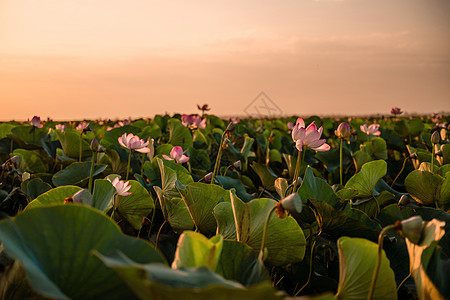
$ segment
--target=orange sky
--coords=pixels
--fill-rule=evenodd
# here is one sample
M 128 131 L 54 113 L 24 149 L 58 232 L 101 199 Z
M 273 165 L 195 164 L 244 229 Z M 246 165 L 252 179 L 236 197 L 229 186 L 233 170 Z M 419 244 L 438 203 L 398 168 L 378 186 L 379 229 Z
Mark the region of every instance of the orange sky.
M 245 115 L 244 110 L 261 91 L 265 92 L 285 115 L 388 113 L 394 105 L 410 113 L 426 113 L 450 110 L 450 0 L 282 0 L 211 1 L 89 0 L 0 0 L 0 120 L 26 119 L 36 115 L 61 120 L 93 118 L 128 118 L 149 117 L 166 112 L 196 113 L 196 104 L 210 103 L 211 113 L 219 115 Z

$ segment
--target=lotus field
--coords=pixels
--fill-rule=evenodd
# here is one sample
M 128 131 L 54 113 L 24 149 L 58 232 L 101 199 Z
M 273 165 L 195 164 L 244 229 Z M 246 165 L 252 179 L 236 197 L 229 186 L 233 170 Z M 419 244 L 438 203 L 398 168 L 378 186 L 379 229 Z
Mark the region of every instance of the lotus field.
M 450 170 L 449 115 L 440 115 L 412 117 L 402 116 L 400 108 L 393 108 L 390 116 L 359 118 L 294 117 L 273 119 L 220 119 L 200 107 L 202 115 L 158 115 L 151 119 L 125 120 L 121 121 L 43 122 L 36 116 L 28 122 L 5 122 L 0 124 L 0 159 L 1 167 L 0 206 L 0 291 L 2 299 L 295 299 L 450 299 Z

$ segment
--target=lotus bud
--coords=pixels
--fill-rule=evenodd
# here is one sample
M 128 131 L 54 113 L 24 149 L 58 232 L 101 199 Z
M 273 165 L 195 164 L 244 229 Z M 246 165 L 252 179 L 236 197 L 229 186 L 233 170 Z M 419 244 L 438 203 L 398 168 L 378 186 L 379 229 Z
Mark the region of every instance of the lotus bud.
M 335 135 L 340 138 L 346 139 L 350 137 L 350 127 L 348 123 L 347 122 L 344 122 L 340 123 L 337 129 L 336 131 L 335 129 Z
M 278 202 L 276 206 L 276 211 L 278 218 L 284 218 L 285 216 L 285 211 L 288 210 L 288 211 L 300 213 L 302 209 L 302 201 L 298 193 L 293 193 Z
M 97 151 L 97 152 L 101 153 L 105 152 L 105 148 L 103 146 L 99 145 L 99 147 Z
M 13 165 L 17 167 L 19 165 L 20 161 L 20 157 L 18 155 L 14 155 L 14 156 L 10 158 L 11 163 L 15 164 Z
M 143 217 L 142 222 L 142 226 L 149 226 L 151 225 L 151 221 L 146 217 Z
M 94 137 L 91 142 L 90 147 L 90 149 L 94 152 L 98 152 L 99 147 L 99 143 L 98 140 Z
M 416 152 L 412 152 L 414 153 L 411 153 L 410 158 L 413 159 L 417 159 L 418 157 Z
M 431 137 L 431 143 L 434 144 L 438 144 L 440 141 L 440 136 L 438 131 L 434 131 Z
M 240 160 L 237 161 L 232 164 L 233 169 L 234 168 L 241 169 L 242 164 Z
M 229 144 L 231 141 L 227 138 L 226 137 L 223 141 L 222 146 L 223 149 L 227 149 Z
M 399 201 L 398 200 L 398 205 L 401 206 L 405 206 L 410 203 L 410 198 L 406 195 L 402 195 Z
M 391 114 L 398 115 L 402 114 L 403 113 L 399 107 L 393 107 L 391 110 Z
M 402 221 L 398 221 L 395 223 L 397 230 L 399 230 L 404 237 L 409 239 L 412 243 L 417 244 L 420 242 L 424 225 L 424 223 L 421 217 L 422 216 L 415 216 L 408 219 Z
M 27 180 L 30 179 L 31 175 L 30 177 L 30 173 L 26 172 L 23 172 L 22 175 L 22 182 Z
M 82 194 L 84 193 L 84 190 L 81 190 L 77 192 L 72 196 L 72 199 L 73 203 L 78 203 L 83 204 L 83 198 Z
M 203 177 L 206 183 L 207 182 L 211 182 L 213 173 L 211 172 L 208 173 Z

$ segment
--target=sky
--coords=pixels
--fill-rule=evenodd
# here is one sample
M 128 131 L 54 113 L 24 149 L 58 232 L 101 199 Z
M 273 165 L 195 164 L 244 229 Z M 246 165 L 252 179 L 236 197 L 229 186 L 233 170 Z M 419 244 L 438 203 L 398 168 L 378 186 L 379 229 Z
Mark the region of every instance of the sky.
M 392 107 L 397 106 L 407 113 L 450 112 L 450 1 L 446 0 L 213 0 L 162 0 L 0 0 L 0 121 L 27 120 L 35 115 L 56 120 L 151 118 L 156 114 L 197 113 L 197 104 L 209 104 L 212 114 L 221 116 L 308 115 L 347 115 L 388 114 Z

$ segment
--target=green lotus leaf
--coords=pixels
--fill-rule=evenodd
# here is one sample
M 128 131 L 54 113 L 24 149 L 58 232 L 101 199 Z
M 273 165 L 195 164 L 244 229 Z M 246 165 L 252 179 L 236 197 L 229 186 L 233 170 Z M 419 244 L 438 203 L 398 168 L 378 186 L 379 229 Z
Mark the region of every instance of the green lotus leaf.
M 170 134 L 169 141 L 168 143 L 172 144 L 174 146 L 180 146 L 185 150 L 193 146 L 193 139 L 190 131 L 188 128 L 184 127 L 180 120 L 176 119 L 170 119 L 168 122 L 169 130 Z
M 329 205 L 334 206 L 338 203 L 338 199 L 335 194 L 332 188 L 328 184 L 327 182 L 322 179 L 315 177 L 313 173 L 312 168 L 308 166 L 305 173 L 303 181 L 300 187 L 297 192 L 300 195 L 301 199 L 312 199 L 321 200 L 327 202 Z
M 421 120 L 417 118 L 413 118 L 413 119 L 408 120 L 408 124 L 409 134 L 412 136 L 418 136 L 423 132 L 424 128 L 424 124 Z
M 20 260 L 24 267 L 31 286 L 42 295 L 58 299 L 133 299 L 133 293 L 113 271 L 106 267 L 97 259 L 90 254 L 94 249 L 104 253 L 119 250 L 140 263 L 148 263 L 153 262 L 164 263 L 164 259 L 160 255 L 150 244 L 138 239 L 123 235 L 118 227 L 111 219 L 94 209 L 81 205 L 72 205 L 58 205 L 28 209 L 13 219 L 5 219 L 0 222 L 0 238 L 6 252 L 10 257 Z M 38 225 L 40 230 L 35 230 Z
M 340 167 L 340 152 L 339 148 L 334 148 L 330 150 L 322 152 L 317 152 L 314 156 L 322 162 L 323 162 L 326 168 L 329 173 L 332 173 Z M 343 151 L 343 167 L 346 168 L 352 161 L 352 159 L 348 151 L 344 148 Z
M 444 144 L 440 146 L 443 154 L 443 165 L 450 164 L 450 144 Z
M 347 200 L 355 198 L 359 197 L 358 196 L 358 190 L 350 188 L 344 188 L 336 192 L 336 196 L 340 199 L 343 200 Z
M 192 177 L 186 168 L 181 165 L 169 160 L 159 158 L 155 158 L 159 167 L 161 176 L 162 188 L 165 195 L 170 198 L 175 197 L 180 197 L 180 193 L 175 186 L 176 180 L 180 181 L 183 185 L 187 185 L 193 182 Z
M 15 149 L 13 153 L 14 155 L 18 155 L 21 159 L 21 163 L 23 162 L 23 166 L 21 165 L 21 168 L 25 171 L 32 173 L 45 173 L 49 171 L 49 167 L 46 161 L 44 161 L 43 157 L 35 151 L 22 149 Z
M 149 193 L 139 182 L 134 180 L 129 181 L 131 195 L 125 196 L 117 196 L 117 201 L 113 207 L 120 215 L 124 219 L 133 226 L 134 229 L 139 230 L 142 225 L 142 219 L 148 215 L 155 207 L 154 202 L 152 197 Z
M 361 170 L 363 165 L 373 160 L 372 158 L 367 152 L 363 151 L 357 151 L 353 154 L 354 158 L 354 163 L 355 161 L 357 171 L 359 171 Z
M 275 191 L 274 183 L 277 178 L 278 178 L 274 172 L 267 166 L 264 164 L 253 162 L 251 165 L 252 168 L 257 174 L 261 180 L 262 184 L 263 184 L 264 188 L 270 191 Z
M 274 185 L 275 189 L 277 193 L 280 197 L 281 199 L 285 197 L 286 196 L 286 192 L 288 188 L 289 185 L 287 180 L 284 178 L 280 177 L 275 180 Z
M 220 203 L 214 210 L 214 214 L 217 220 L 218 226 L 218 234 L 223 235 L 225 239 L 231 239 L 235 238 L 249 246 L 256 252 L 260 252 L 264 224 L 268 213 L 276 205 L 276 201 L 266 198 L 254 199 L 247 203 L 242 202 L 233 192 L 229 192 L 233 203 Z M 272 264 L 278 266 L 302 261 L 305 251 L 306 241 L 302 230 L 294 219 L 290 216 L 282 219 L 278 218 L 275 213 L 272 213 L 268 223 L 265 243 L 268 253 L 268 261 Z
M 10 124 L 6 123 L 2 123 L 1 125 L 0 123 L 0 139 L 2 139 L 8 137 L 6 136 L 11 134 L 11 130 L 17 126 Z
M 39 178 L 35 178 L 33 179 L 27 180 L 23 182 L 22 181 L 21 187 L 22 191 L 32 200 L 36 198 L 40 195 L 52 189 L 51 185 L 50 185 Z
M 376 137 L 371 139 L 371 140 L 364 143 L 364 146 L 366 150 L 371 155 L 377 159 L 380 159 L 385 160 L 388 158 L 387 153 L 387 147 L 386 142 L 383 138 L 379 137 Z
M 382 209 L 379 214 L 378 213 L 377 219 L 380 223 L 382 227 L 384 227 L 388 225 L 395 224 L 396 221 L 401 221 L 408 218 L 413 217 L 414 213 L 413 209 L 409 207 L 405 207 L 401 208 L 396 204 L 390 204 Z
M 186 230 L 192 230 L 195 226 L 188 209 L 185 203 L 182 198 L 177 197 L 169 198 L 166 197 L 164 201 L 165 204 L 164 209 L 164 213 L 168 222 L 169 222 L 172 228 L 175 232 L 180 233 Z M 162 191 L 159 187 L 155 186 L 154 188 L 157 193 L 159 198 L 161 199 L 161 195 L 160 195 Z
M 439 189 L 443 179 L 440 175 L 434 174 L 427 171 L 413 170 L 405 179 L 405 186 L 410 195 L 418 202 L 425 205 L 432 205 L 439 200 L 439 195 L 440 191 Z
M 327 203 L 323 201 L 312 199 L 309 200 L 316 210 L 319 217 L 318 220 L 320 228 L 326 233 L 333 236 L 338 237 L 344 236 L 363 237 L 373 240 L 377 240 L 378 234 L 381 228 L 377 228 L 376 225 L 367 215 L 360 211 L 347 208 L 347 211 L 337 210 L 335 209 Z
M 91 166 L 91 162 L 74 162 L 64 169 L 58 172 L 53 176 L 52 181 L 55 186 L 73 185 L 77 185 L 82 183 L 83 181 L 88 179 L 90 175 Z M 105 165 L 95 165 L 93 172 L 93 177 L 99 174 L 105 170 L 107 166 Z
M 352 176 L 346 184 L 344 188 L 350 188 L 358 190 L 358 197 L 367 197 L 372 196 L 375 186 L 380 179 L 386 174 L 387 170 L 387 163 L 382 160 L 378 160 L 366 163 L 362 166 L 361 171 Z
M 56 134 L 61 144 L 61 146 L 65 156 L 75 159 L 79 159 L 80 147 L 80 138 L 82 138 L 82 157 L 88 157 L 92 156 L 92 152 L 90 148 L 90 144 L 87 140 L 83 138 L 80 131 L 70 130 L 65 130 L 64 132 L 56 131 Z
M 115 187 L 113 186 L 111 182 L 105 179 L 98 179 L 94 181 L 94 186 L 92 196 L 93 200 L 92 207 L 104 212 L 109 209 L 112 205 L 111 200 L 114 195 L 116 191 Z
M 382 206 L 386 203 L 394 198 L 393 194 L 387 191 L 381 191 L 383 192 L 373 198 L 373 196 L 368 199 L 368 201 L 364 201 L 364 202 L 359 204 L 356 202 L 351 207 L 359 210 L 363 212 L 370 217 L 373 218 L 377 217 L 377 216 L 380 211 Z
M 340 272 L 338 290 L 336 296 L 339 299 L 366 299 L 369 292 L 375 267 L 377 261 L 378 249 L 378 245 L 365 239 L 359 238 L 342 237 L 338 239 L 339 265 Z M 381 300 L 390 299 L 397 299 L 396 285 L 394 273 L 390 267 L 390 263 L 386 256 L 384 250 L 382 250 L 381 264 L 372 299 L 377 299 Z
M 251 194 L 247 193 L 247 192 L 243 183 L 240 179 L 223 176 L 216 176 L 215 179 L 224 189 L 229 190 L 233 188 L 236 192 L 236 195 L 245 202 L 247 202 L 254 198 Z
M 66 197 L 72 197 L 76 193 L 83 189 L 77 186 L 63 186 L 61 187 L 57 187 L 52 189 L 47 192 L 40 195 L 37 198 L 30 202 L 26 208 L 26 210 L 31 208 L 36 207 L 46 206 L 54 204 L 63 204 Z
M 205 150 L 201 149 L 196 149 L 192 147 L 190 148 L 189 149 L 189 163 L 191 164 L 192 168 L 204 170 L 209 170 L 211 166 L 211 162 L 208 154 Z
M 422 237 L 419 244 L 412 243 L 409 239 L 405 239 L 408 250 L 410 261 L 410 270 L 415 282 L 417 290 L 417 294 L 420 299 L 444 299 L 436 285 L 437 283 L 439 287 L 447 285 L 443 290 L 448 294 L 448 282 L 442 283 L 438 281 L 433 282 L 431 278 L 435 279 L 437 274 L 434 273 L 430 264 L 434 249 L 430 249 L 429 251 L 425 252 L 426 249 L 434 244 L 434 245 L 445 235 L 445 222 L 434 219 L 426 223 L 426 224 L 422 230 Z M 435 268 L 435 272 L 440 270 Z M 431 279 L 429 276 L 430 273 Z
M 217 235 L 210 239 L 206 238 L 203 234 L 191 231 L 184 231 L 178 239 L 177 247 L 174 260 L 171 267 L 175 269 L 184 268 L 188 268 L 207 267 L 214 272 L 219 262 L 223 245 L 223 236 Z
M 219 262 L 215 271 L 226 279 L 236 281 L 248 287 L 257 284 L 270 280 L 268 271 L 262 262 L 251 248 L 243 243 L 233 240 L 223 240 L 223 246 Z
M 11 129 L 11 134 L 7 134 L 7 137 L 15 141 L 20 145 L 28 148 L 30 144 L 31 145 L 35 145 L 42 146 L 45 142 L 45 141 L 49 140 L 49 136 L 44 129 L 31 126 L 27 125 L 19 125 Z
M 268 299 L 280 299 L 281 297 L 276 294 L 270 283 L 263 283 L 247 289 L 240 284 L 232 281 L 227 280 L 205 267 L 190 269 L 183 268 L 175 270 L 161 264 L 138 264 L 119 251 L 107 256 L 95 251 L 95 255 L 107 266 L 117 272 L 140 299 L 161 299 L 174 300 L 183 299 L 187 300 L 206 299 L 217 299 L 221 300 L 230 299 L 247 299 L 251 300 Z
M 213 209 L 218 203 L 223 201 L 230 202 L 229 190 L 228 191 L 217 185 L 203 183 L 197 182 L 188 184 L 186 187 L 177 186 L 190 214 L 193 221 L 197 229 L 204 234 L 215 234 L 217 225 L 213 213 Z
M 438 201 L 439 205 L 440 206 L 447 207 L 450 203 L 450 172 L 447 172 L 447 173 L 444 179 L 441 184 L 440 189 L 440 197 Z
M 151 138 L 155 139 L 159 138 L 162 134 L 161 128 L 155 123 L 151 123 L 150 125 L 144 127 L 140 133 L 137 135 L 141 138 L 145 140 L 149 139 L 147 138 Z M 133 126 L 136 126 L 136 124 L 133 124 Z

